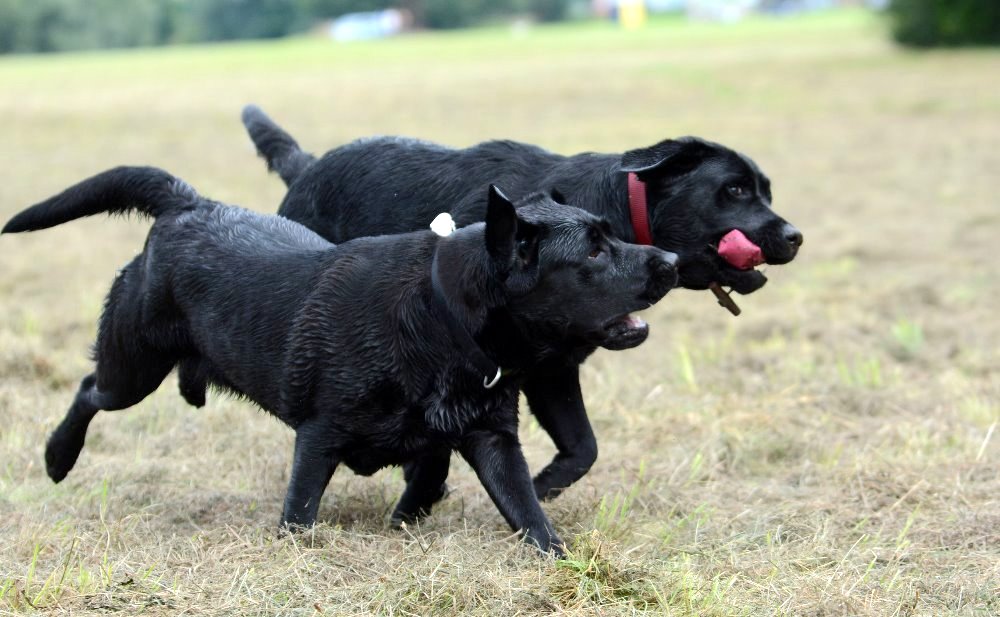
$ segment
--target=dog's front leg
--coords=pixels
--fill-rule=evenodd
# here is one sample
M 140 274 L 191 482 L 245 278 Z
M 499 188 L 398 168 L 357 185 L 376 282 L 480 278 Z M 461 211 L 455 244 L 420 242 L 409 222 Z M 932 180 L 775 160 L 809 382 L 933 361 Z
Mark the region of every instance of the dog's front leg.
M 487 492 L 510 526 L 516 530 L 521 530 L 526 538 L 544 552 L 554 552 L 557 557 L 563 556 L 562 542 L 542 509 L 533 489 L 530 474 L 520 445 L 515 434 L 505 432 L 475 431 L 468 434 L 458 450 L 474 469 Z
M 306 423 L 296 428 L 296 435 L 291 475 L 285 500 L 281 524 L 282 528 L 295 531 L 314 525 L 317 517 L 320 501 L 338 463 L 330 444 L 329 436 L 320 424 Z
M 586 412 L 579 383 L 579 366 L 572 366 L 533 376 L 524 383 L 523 389 L 532 412 L 543 429 L 550 435 L 558 450 L 554 458 L 533 480 L 536 497 L 543 500 L 554 498 L 586 474 L 597 458 L 597 443 Z
M 403 495 L 393 511 L 391 522 L 394 527 L 398 527 L 403 523 L 411 523 L 430 513 L 433 505 L 447 494 L 446 481 L 448 474 L 451 453 L 449 449 L 426 455 L 406 465 L 404 475 L 407 483 Z

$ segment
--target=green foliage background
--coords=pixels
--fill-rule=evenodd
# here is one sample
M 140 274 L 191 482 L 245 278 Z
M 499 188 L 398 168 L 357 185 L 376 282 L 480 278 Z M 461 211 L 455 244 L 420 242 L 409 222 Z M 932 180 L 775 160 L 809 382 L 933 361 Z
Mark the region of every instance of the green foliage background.
M 891 9 L 894 23 L 893 34 L 897 41 L 905 45 L 917 47 L 976 45 L 1000 45 L 1000 0 L 892 0 Z

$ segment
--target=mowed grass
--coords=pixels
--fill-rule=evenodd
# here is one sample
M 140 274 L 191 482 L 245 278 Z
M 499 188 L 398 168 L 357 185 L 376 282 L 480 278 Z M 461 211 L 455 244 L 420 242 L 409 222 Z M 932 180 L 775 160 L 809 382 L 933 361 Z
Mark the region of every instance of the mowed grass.
M 141 248 L 148 223 L 98 218 L 0 242 L 0 613 L 385 615 L 470 614 L 869 615 L 992 615 L 1000 613 L 1000 321 L 997 317 L 1000 153 L 1000 53 L 993 51 L 906 52 L 891 46 L 878 19 L 851 12 L 731 26 L 695 25 L 665 19 L 633 34 L 602 24 L 412 36 L 348 46 L 312 39 L 175 49 L 0 59 L 0 220 L 110 165 L 150 164 L 168 168 L 214 199 L 274 212 L 284 189 L 255 156 L 238 120 L 242 105 L 256 101 L 313 152 L 369 134 L 407 134 L 458 146 L 500 136 L 533 142 L 559 152 L 618 151 L 689 133 L 719 141 L 751 154 L 774 181 L 775 208 L 802 229 L 807 241 L 793 265 L 769 268 L 770 284 L 740 301 L 744 315 L 732 318 L 705 292 L 675 291 L 646 315 L 654 332 L 635 351 L 597 353 L 583 368 L 583 388 L 602 454 L 582 482 L 545 507 L 573 552 L 556 563 L 518 545 L 468 467 L 456 459 L 450 480 L 455 490 L 420 526 L 393 532 L 385 520 L 403 485 L 398 469 L 363 478 L 339 469 L 328 489 L 315 532 L 278 538 L 277 525 L 288 474 L 293 433 L 245 403 L 214 395 L 201 411 L 185 406 L 172 377 L 139 407 L 97 417 L 75 470 L 57 486 L 44 473 L 43 448 L 84 374 L 102 300 L 116 270 Z M 554 447 L 525 410 L 520 434 L 533 470 L 549 461 Z

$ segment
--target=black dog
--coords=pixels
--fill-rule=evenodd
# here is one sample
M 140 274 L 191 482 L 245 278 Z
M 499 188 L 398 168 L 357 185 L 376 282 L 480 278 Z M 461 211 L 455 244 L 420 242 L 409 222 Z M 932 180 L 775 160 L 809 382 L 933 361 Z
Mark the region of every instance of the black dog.
M 627 241 L 650 243 L 679 255 L 680 284 L 690 289 L 704 289 L 712 283 L 729 286 L 741 293 L 750 293 L 767 282 L 762 272 L 734 268 L 717 253 L 720 238 L 735 228 L 760 247 L 768 264 L 783 264 L 793 259 L 802 240 L 801 233 L 771 210 L 770 181 L 748 157 L 714 143 L 691 137 L 666 141 L 620 155 L 584 154 L 563 157 L 530 145 L 506 141 L 490 141 L 465 149 L 454 149 L 411 139 L 386 137 L 364 139 L 333 149 L 318 160 L 300 149 L 296 141 L 253 105 L 243 110 L 243 120 L 260 154 L 289 187 L 278 214 L 304 224 L 334 243 L 365 235 L 402 232 L 425 228 L 447 203 L 459 225 L 482 220 L 485 212 L 479 196 L 492 181 L 519 195 L 550 186 L 573 204 L 607 219 L 614 235 Z M 577 364 L 569 361 L 550 365 L 525 379 L 524 390 L 532 411 L 559 449 L 554 459 L 533 481 L 539 498 L 553 497 L 584 475 L 597 458 L 597 446 L 580 393 Z
M 155 218 L 143 251 L 118 273 L 106 300 L 94 349 L 96 372 L 84 378 L 68 414 L 49 439 L 45 458 L 50 478 L 59 483 L 74 465 L 83 446 L 87 427 L 98 411 L 130 408 L 156 389 L 175 364 L 198 361 L 211 384 L 251 400 L 296 430 L 294 460 L 281 523 L 292 528 L 314 524 L 323 492 L 338 463 L 366 475 L 384 466 L 416 462 L 394 517 L 403 520 L 425 514 L 439 495 L 451 451 L 456 448 L 469 462 L 507 522 L 543 550 L 559 552 L 561 542 L 537 501 L 517 436 L 518 377 L 551 357 L 573 357 L 577 349 L 635 335 L 625 326 L 636 321 L 627 314 L 657 301 L 677 282 L 672 256 L 656 248 L 627 245 L 607 234 L 606 224 L 591 213 L 555 203 L 546 195 L 529 195 L 518 210 L 491 186 L 485 224 L 471 225 L 441 239 L 431 231 L 360 239 L 334 246 L 297 223 L 207 201 L 179 179 L 155 168 L 120 167 L 100 174 L 16 215 L 3 229 L 4 233 L 42 229 L 92 214 L 138 212 Z

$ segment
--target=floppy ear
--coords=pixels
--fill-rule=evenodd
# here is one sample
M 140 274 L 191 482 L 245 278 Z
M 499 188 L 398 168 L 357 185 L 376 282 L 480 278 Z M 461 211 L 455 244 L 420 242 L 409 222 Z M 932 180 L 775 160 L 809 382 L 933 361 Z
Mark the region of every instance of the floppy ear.
M 653 146 L 628 151 L 623 154 L 620 161 L 620 171 L 636 173 L 642 179 L 655 171 L 659 175 L 681 175 L 692 170 L 704 161 L 712 152 L 711 145 L 697 138 L 686 137 L 675 140 L 665 140 Z

